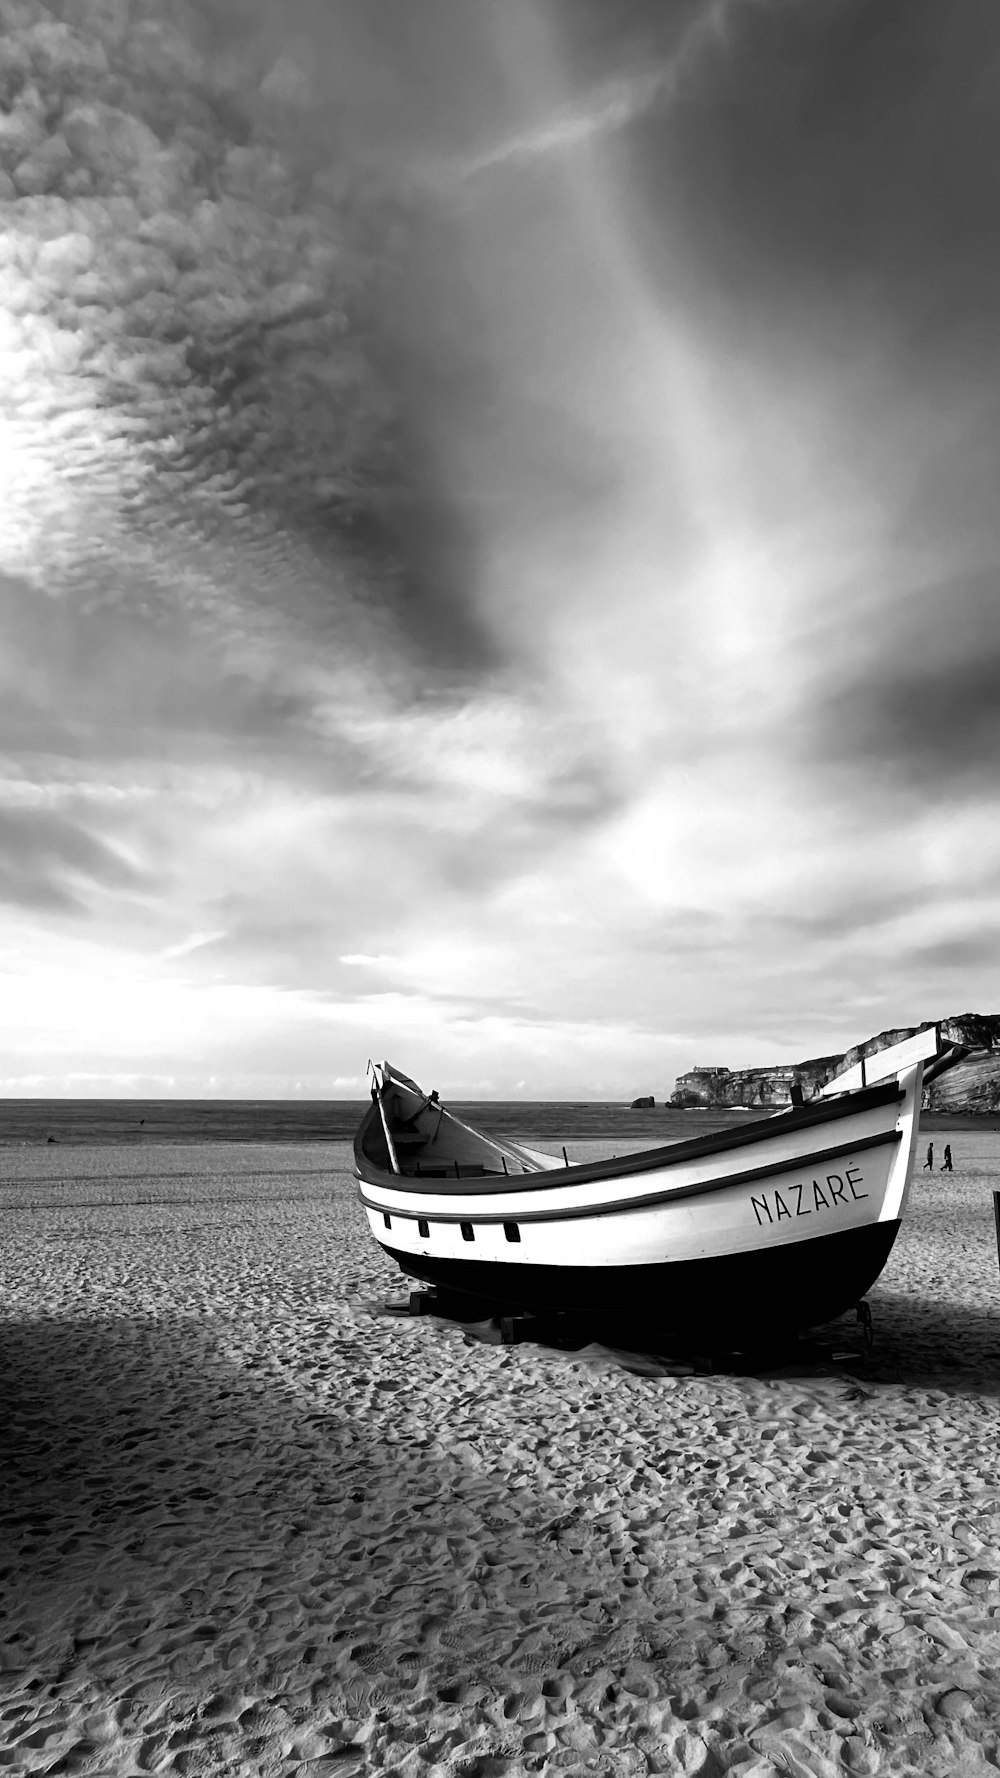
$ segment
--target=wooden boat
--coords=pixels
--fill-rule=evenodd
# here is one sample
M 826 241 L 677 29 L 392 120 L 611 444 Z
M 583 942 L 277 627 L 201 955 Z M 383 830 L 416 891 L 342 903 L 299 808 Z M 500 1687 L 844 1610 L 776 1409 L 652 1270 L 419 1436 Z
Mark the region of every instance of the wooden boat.
M 372 1104 L 358 1131 L 353 1150 L 361 1200 L 373 1236 L 404 1273 L 455 1299 L 474 1299 L 491 1313 L 593 1312 L 642 1320 L 665 1334 L 723 1339 L 755 1330 L 762 1336 L 816 1326 L 855 1306 L 883 1270 L 905 1212 L 916 1152 L 924 1064 L 932 1057 L 947 1065 L 933 1028 L 866 1059 L 808 1103 L 703 1137 L 582 1164 L 478 1132 L 388 1063 L 373 1066 Z

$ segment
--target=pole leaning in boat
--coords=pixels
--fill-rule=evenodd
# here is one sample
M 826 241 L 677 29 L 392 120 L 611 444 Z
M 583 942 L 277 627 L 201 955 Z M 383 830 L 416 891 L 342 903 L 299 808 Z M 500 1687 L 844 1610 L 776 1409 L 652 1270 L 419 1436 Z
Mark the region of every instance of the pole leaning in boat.
M 378 1106 L 382 1126 L 393 1174 L 400 1175 L 402 1171 L 398 1158 L 383 1097 L 384 1078 L 380 1075 L 377 1065 L 370 1064 L 373 1080 L 372 1095 Z

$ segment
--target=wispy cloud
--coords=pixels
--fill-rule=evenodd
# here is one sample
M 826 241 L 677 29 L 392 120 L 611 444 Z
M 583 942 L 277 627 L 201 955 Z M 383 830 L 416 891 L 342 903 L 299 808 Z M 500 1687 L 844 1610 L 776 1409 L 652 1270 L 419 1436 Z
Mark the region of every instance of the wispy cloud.
M 93 897 L 111 893 L 134 892 L 143 888 L 145 872 L 123 850 L 77 821 L 58 813 L 37 809 L 0 807 L 0 900 L 32 908 L 72 911 L 82 910 Z
M 167 947 L 159 954 L 165 961 L 182 959 L 207 946 L 215 943 L 226 936 L 224 930 L 219 930 L 196 933 L 185 939 Z
M 702 57 L 725 49 L 735 17 L 758 6 L 788 3 L 781 0 L 698 0 L 693 6 L 661 8 L 670 41 L 651 53 L 652 65 L 616 71 L 583 91 L 558 99 L 551 85 L 544 95 L 544 114 L 453 166 L 451 171 L 467 179 L 501 167 L 522 165 L 540 157 L 570 153 L 626 128 L 655 107 L 670 106 L 697 76 Z M 531 65 L 533 51 L 552 59 L 541 12 L 517 0 L 506 12 L 503 39 L 508 55 L 523 59 L 522 76 Z

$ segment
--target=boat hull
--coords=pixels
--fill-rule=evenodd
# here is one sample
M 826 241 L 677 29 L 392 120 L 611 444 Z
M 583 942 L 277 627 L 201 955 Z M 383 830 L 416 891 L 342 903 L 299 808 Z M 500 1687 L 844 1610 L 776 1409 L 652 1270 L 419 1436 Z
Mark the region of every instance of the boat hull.
M 825 1237 L 747 1253 L 635 1266 L 534 1265 L 416 1254 L 379 1243 L 404 1274 L 457 1298 L 478 1303 L 490 1312 L 511 1311 L 592 1315 L 648 1323 L 664 1336 L 752 1343 L 785 1328 L 815 1326 L 833 1319 L 855 1306 L 883 1271 L 900 1225 L 896 1220 L 845 1230 Z
M 826 1100 L 727 1131 L 616 1158 L 575 1163 L 483 1137 L 385 1063 L 354 1147 L 360 1194 L 371 1235 L 405 1275 L 434 1286 L 449 1299 L 483 1305 L 484 1312 L 593 1314 L 644 1323 L 661 1335 L 740 1345 L 821 1324 L 855 1306 L 883 1271 L 905 1211 L 915 1156 L 922 1062 L 907 1055 L 900 1073 Z

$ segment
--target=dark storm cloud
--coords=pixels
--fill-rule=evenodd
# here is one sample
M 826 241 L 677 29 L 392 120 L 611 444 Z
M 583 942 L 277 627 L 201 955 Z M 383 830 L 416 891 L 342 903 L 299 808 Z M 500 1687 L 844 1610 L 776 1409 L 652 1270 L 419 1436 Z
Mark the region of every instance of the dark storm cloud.
M 546 777 L 541 795 L 536 799 L 531 811 L 540 826 L 551 826 L 558 830 L 583 830 L 599 824 L 611 815 L 623 809 L 630 800 L 631 788 L 608 762 L 592 757 L 578 758 L 571 765 L 557 768 Z
M 839 893 L 832 893 L 811 907 L 786 909 L 779 919 L 765 914 L 750 924 L 750 934 L 767 943 L 783 932 L 800 944 L 848 940 L 892 924 L 908 913 L 932 904 L 935 898 L 924 889 L 902 889 L 897 885 L 878 893 L 849 881 L 841 884 Z
M 144 886 L 144 874 L 101 836 L 61 813 L 42 809 L 0 808 L 0 900 L 36 911 L 77 912 L 84 908 L 93 890 L 135 890 Z
M 997 14 L 989 0 L 818 0 L 814 5 L 774 4 L 729 7 L 718 50 L 676 105 L 644 114 L 635 127 L 629 165 L 642 190 L 640 245 L 646 241 L 665 281 L 682 287 L 694 275 L 702 299 L 771 330 L 828 327 L 828 343 L 852 353 L 851 324 L 872 319 L 890 303 L 897 351 L 976 351 L 965 330 L 973 320 L 992 345 L 996 343 L 1000 255 L 984 219 L 992 207 L 994 121 L 1000 88 Z
M 70 600 L 53 600 L 17 580 L 0 575 L 0 630 L 4 639 L 4 657 L 0 672 L 0 748 L 74 757 L 112 757 L 119 747 L 119 761 L 162 756 L 194 756 L 209 741 L 215 761 L 227 750 L 237 757 L 252 757 L 255 747 L 301 746 L 311 731 L 314 713 L 310 699 L 282 680 L 278 669 L 259 677 L 228 663 L 226 645 L 209 629 L 180 622 L 176 613 L 123 609 L 119 603 L 82 605 Z
M 381 159 L 431 148 L 443 153 L 462 151 L 480 133 L 497 127 L 507 115 L 510 91 L 494 41 L 495 5 L 488 0 L 384 0 L 234 0 L 225 0 L 218 13 L 230 43 L 237 43 L 249 20 L 270 54 L 310 52 L 317 87 L 336 114 L 338 133 L 354 146 L 363 146 Z
M 997 569 L 953 576 L 935 586 L 897 598 L 872 617 L 872 645 L 847 683 L 829 697 L 815 737 L 818 748 L 833 759 L 865 761 L 874 779 L 901 779 L 918 790 L 995 790 L 1000 769 L 1000 561 Z
M 554 0 L 550 12 L 566 67 L 579 82 L 596 82 L 610 73 L 635 73 L 665 60 L 674 53 L 682 37 L 699 15 L 714 10 L 699 0 Z
M 993 972 L 1000 957 L 1000 931 L 995 924 L 987 924 L 982 930 L 966 935 L 943 940 L 931 945 L 914 948 L 907 959 L 915 972 L 954 971 L 963 973 L 967 981 L 975 981 L 976 972 Z
M 841 743 L 849 732 L 855 753 L 871 762 L 873 771 L 890 770 L 907 778 L 916 788 L 996 788 L 1000 766 L 1000 649 L 956 663 L 915 662 L 890 669 L 882 679 L 870 671 L 859 689 L 836 702 L 829 716 Z

